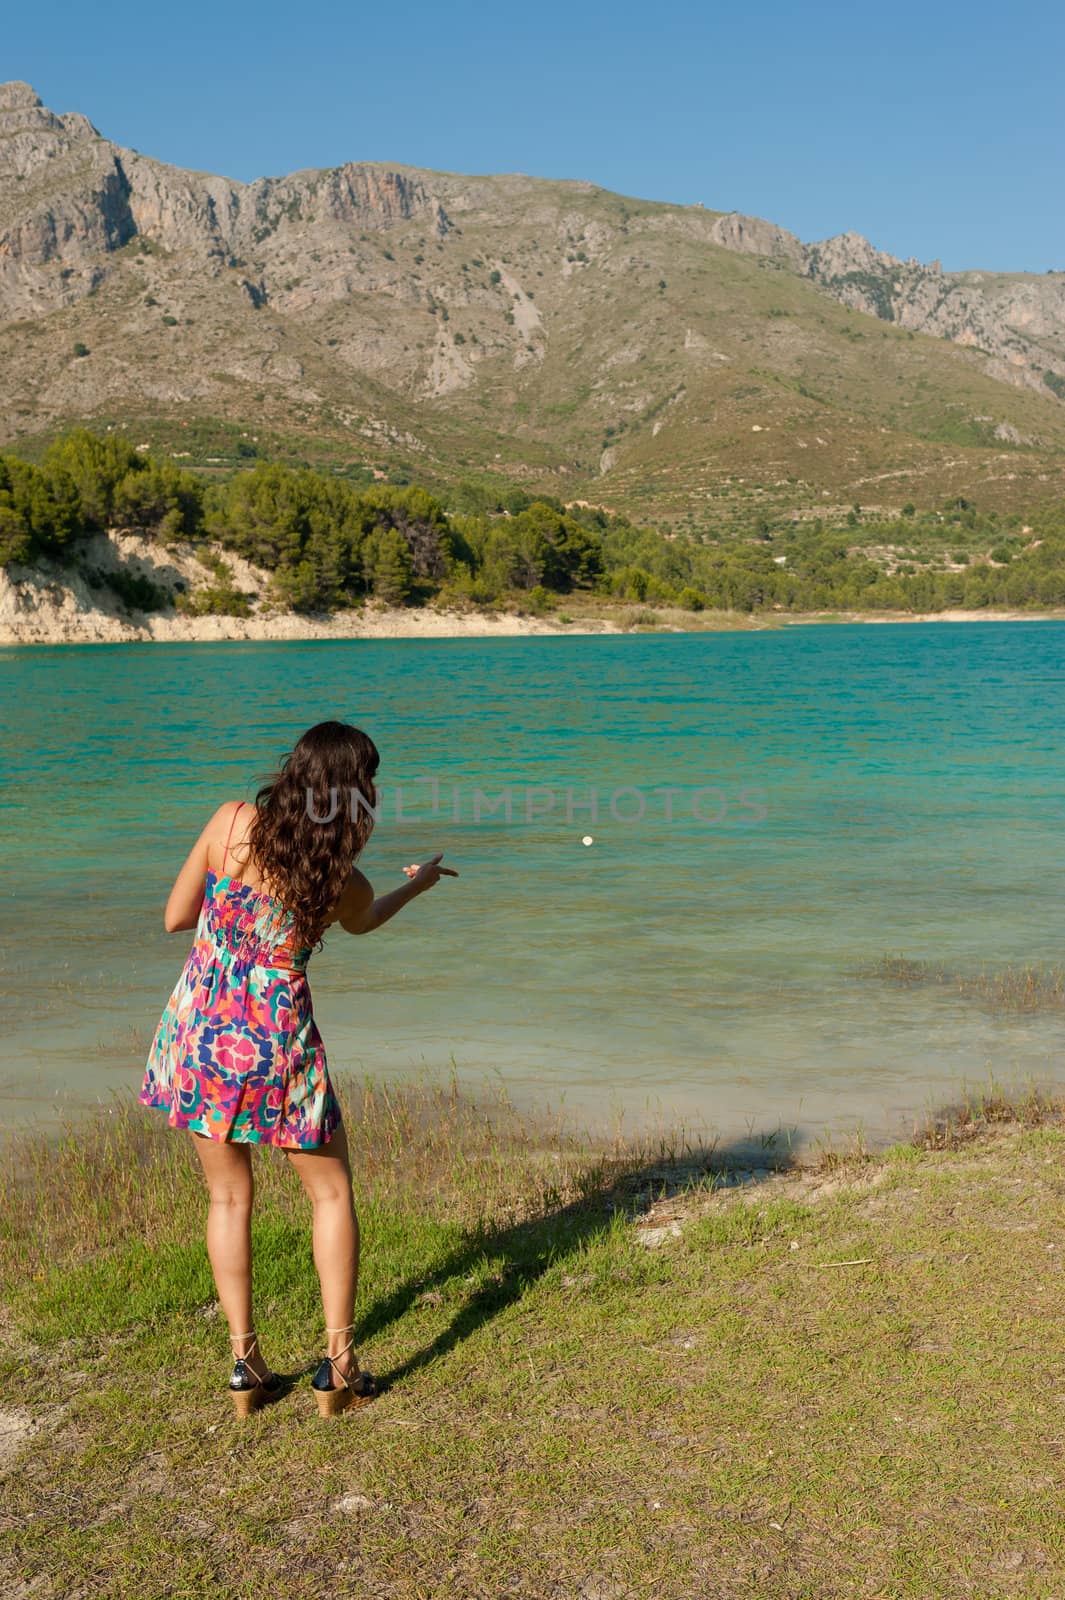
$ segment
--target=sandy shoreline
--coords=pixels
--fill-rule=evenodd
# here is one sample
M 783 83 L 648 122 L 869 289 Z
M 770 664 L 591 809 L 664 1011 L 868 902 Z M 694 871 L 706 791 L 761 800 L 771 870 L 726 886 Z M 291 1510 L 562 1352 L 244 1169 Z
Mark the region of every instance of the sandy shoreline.
M 293 613 L 251 617 L 162 615 L 146 617 L 139 622 L 110 617 L 102 627 L 99 618 L 73 614 L 0 620 L 0 648 L 89 644 L 341 640 L 375 640 L 614 635 L 635 632 L 775 631 L 799 626 L 822 625 L 832 626 L 928 623 L 1002 623 L 1065 620 L 1063 612 L 951 611 L 915 614 L 836 614 L 746 615 L 703 613 L 677 620 L 674 613 L 660 612 L 657 628 L 627 625 L 624 608 L 619 608 L 616 618 L 598 616 L 565 621 L 513 613 L 461 612 L 426 608 L 369 608 L 325 618 L 304 617 Z
M 934 613 L 873 613 L 811 614 L 793 615 L 781 620 L 786 625 L 818 623 L 827 624 L 877 624 L 1013 622 L 1055 621 L 1065 620 L 1065 611 L 1030 611 L 967 610 L 953 609 Z
M 252 617 L 163 615 L 145 618 L 142 624 L 116 622 L 106 629 L 79 626 L 77 621 L 65 621 L 57 625 L 28 620 L 15 625 L 0 623 L 0 647 L 33 645 L 258 641 L 269 642 L 364 639 L 368 640 L 512 637 L 567 633 L 586 634 L 619 632 L 612 622 L 564 625 L 515 614 L 485 614 L 419 609 L 366 609 L 327 618 L 304 617 L 293 613 Z

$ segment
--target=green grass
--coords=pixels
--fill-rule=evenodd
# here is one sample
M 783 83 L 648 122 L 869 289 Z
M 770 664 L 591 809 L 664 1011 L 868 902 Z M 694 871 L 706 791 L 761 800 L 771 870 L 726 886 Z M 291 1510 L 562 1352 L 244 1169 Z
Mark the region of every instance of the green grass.
M 386 1389 L 374 1407 L 328 1424 L 316 1417 L 305 1375 L 322 1341 L 303 1199 L 283 1163 L 262 1152 L 256 1244 L 257 1321 L 268 1356 L 295 1384 L 276 1406 L 238 1425 L 224 1393 L 229 1356 L 200 1237 L 204 1202 L 184 1139 L 124 1103 L 56 1145 L 24 1144 L 2 1210 L 5 1483 L 0 1523 L 10 1592 L 36 1596 L 311 1596 L 728 1597 L 1058 1597 L 1065 1587 L 1065 1532 L 1058 1508 L 1064 1434 L 1060 1372 L 1064 1134 L 1057 1106 L 1031 1100 L 1012 1123 L 994 1096 L 875 1158 L 836 1155 L 808 1168 L 750 1172 L 746 1183 L 726 1183 L 728 1159 L 664 1137 L 603 1147 L 520 1119 L 505 1102 L 475 1106 L 453 1086 L 345 1091 L 364 1241 L 360 1352 Z

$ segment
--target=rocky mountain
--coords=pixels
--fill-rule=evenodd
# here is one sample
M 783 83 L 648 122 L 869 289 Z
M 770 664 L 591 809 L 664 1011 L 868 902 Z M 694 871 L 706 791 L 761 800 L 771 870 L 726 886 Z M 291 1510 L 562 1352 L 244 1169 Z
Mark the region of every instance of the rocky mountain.
M 25 83 L 0 86 L 0 358 L 3 442 L 32 442 L 76 420 L 134 428 L 152 445 L 192 459 L 279 448 L 317 460 L 407 471 L 428 481 L 489 474 L 707 529 L 741 525 L 753 516 L 829 514 L 856 501 L 885 508 L 962 491 L 992 505 L 1036 501 L 1065 490 L 1065 275 L 954 273 L 885 255 L 854 233 L 811 245 L 761 219 L 624 198 L 588 184 L 512 176 L 470 177 L 362 162 L 246 183 L 174 168 L 107 141 L 82 114 L 53 114 Z
M 773 224 L 731 213 L 719 219 L 713 230 L 716 240 L 728 248 L 782 260 L 792 270 L 812 280 L 845 305 L 900 326 L 976 348 L 986 356 L 985 371 L 999 379 L 1065 398 L 1065 271 L 1043 274 L 964 272 L 944 273 L 938 260 L 925 266 L 913 258 L 904 261 L 876 249 L 862 236 L 852 231 L 809 246 Z

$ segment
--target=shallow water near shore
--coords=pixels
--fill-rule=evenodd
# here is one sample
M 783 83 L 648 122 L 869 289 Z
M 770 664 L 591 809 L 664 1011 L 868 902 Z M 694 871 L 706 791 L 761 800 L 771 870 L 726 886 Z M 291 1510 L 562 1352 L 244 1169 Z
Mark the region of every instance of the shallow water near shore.
M 1002 1012 L 941 987 L 899 988 L 860 970 L 895 953 L 970 974 L 1061 959 L 1059 855 L 1065 775 L 1065 622 L 921 624 L 658 636 L 104 646 L 0 650 L 4 784 L 0 807 L 3 912 L 0 1089 L 9 1129 L 136 1090 L 152 1032 L 190 941 L 162 930 L 162 906 L 185 853 L 220 800 L 246 796 L 308 724 L 333 715 L 364 725 L 381 748 L 382 816 L 362 862 L 379 893 L 401 882 L 400 867 L 439 848 L 459 871 L 376 934 L 354 940 L 334 930 L 310 965 L 316 1008 L 334 1067 L 390 1081 L 424 1073 L 502 1082 L 517 1105 L 561 1111 L 589 1130 L 685 1123 L 698 1137 L 775 1139 L 777 1149 L 862 1128 L 873 1141 L 898 1137 L 931 1107 L 988 1078 L 1061 1083 L 1062 1014 Z

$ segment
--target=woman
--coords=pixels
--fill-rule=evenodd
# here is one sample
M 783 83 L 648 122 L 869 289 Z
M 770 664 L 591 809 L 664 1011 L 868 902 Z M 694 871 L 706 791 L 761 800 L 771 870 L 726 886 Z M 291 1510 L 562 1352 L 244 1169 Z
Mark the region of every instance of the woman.
M 313 1202 L 313 1258 L 319 1275 L 328 1346 L 312 1384 L 322 1416 L 371 1400 L 377 1392 L 372 1374 L 361 1372 L 353 1349 L 359 1242 L 346 1138 L 308 988 L 306 962 L 327 927 L 335 923 L 351 935 L 371 932 L 447 873 L 438 854 L 422 865 L 405 867 L 408 883 L 379 898 L 354 864 L 373 828 L 379 753 L 365 732 L 333 720 L 306 731 L 253 803 L 227 801 L 208 822 L 176 879 L 164 913 L 167 932 L 196 928 L 195 940 L 152 1043 L 140 1101 L 167 1111 L 170 1126 L 190 1131 L 209 1191 L 207 1248 L 221 1305 L 230 1327 L 235 1364 L 229 1387 L 238 1413 L 245 1416 L 280 1391 L 280 1381 L 264 1360 L 252 1322 L 250 1221 L 253 1193 L 250 1145 L 271 1144 L 284 1148 Z

